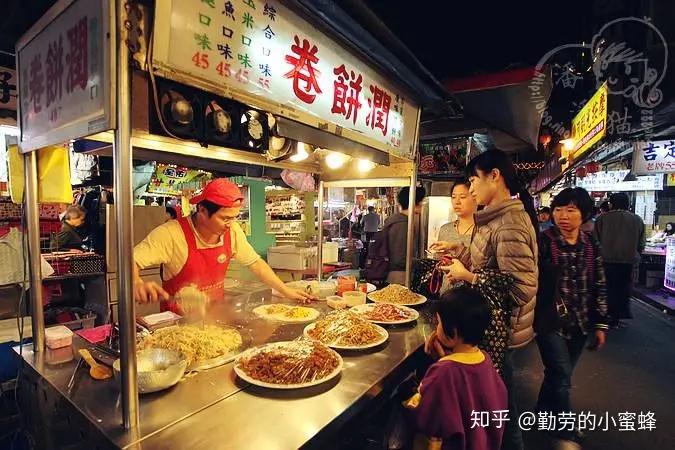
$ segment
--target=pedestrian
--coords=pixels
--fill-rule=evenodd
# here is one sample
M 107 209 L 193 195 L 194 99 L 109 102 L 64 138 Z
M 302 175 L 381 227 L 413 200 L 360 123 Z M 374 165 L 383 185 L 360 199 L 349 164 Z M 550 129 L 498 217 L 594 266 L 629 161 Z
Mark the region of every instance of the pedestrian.
M 508 293 L 512 302 L 510 347 L 504 357 L 503 376 L 509 395 L 509 414 L 513 419 L 519 416 L 515 397 L 516 393 L 513 377 L 513 351 L 526 345 L 534 339 L 533 323 L 538 283 L 537 250 L 537 238 L 538 222 L 531 196 L 517 178 L 516 170 L 509 156 L 500 150 L 488 150 L 470 161 L 467 170 L 471 184 L 470 191 L 478 205 L 485 207 L 475 215 L 476 228 L 468 253 L 461 251 L 459 244 L 438 242 L 431 247 L 441 251 L 460 251 L 461 257 L 453 260 L 447 271 L 448 277 L 474 284 L 479 280 L 475 270 L 487 268 L 510 274 L 514 281 Z M 508 421 L 502 448 L 507 449 L 523 449 L 522 433 L 516 421 Z
M 621 319 L 628 319 L 633 318 L 630 310 L 630 298 L 632 290 L 634 265 L 639 262 L 641 252 L 644 248 L 646 241 L 644 221 L 638 216 L 629 211 L 629 199 L 627 193 L 615 193 L 610 196 L 610 211 L 599 216 L 596 221 L 594 233 L 596 238 L 600 243 L 608 289 L 608 311 L 610 319 L 610 326 L 614 327 L 625 326 Z
M 368 206 L 368 214 L 365 214 L 362 219 L 362 223 L 363 231 L 365 234 L 366 249 L 368 244 L 373 238 L 374 234 L 379 230 L 381 223 L 381 217 L 376 212 L 374 206 Z
M 404 187 L 398 193 L 397 200 L 400 207 L 400 212 L 392 215 L 385 222 L 384 226 L 387 230 L 386 234 L 387 238 L 389 265 L 389 271 L 386 282 L 404 285 L 405 281 L 407 249 L 407 242 L 408 220 L 411 213 L 409 206 L 410 187 Z M 422 187 L 417 187 L 415 193 L 415 203 L 412 209 L 413 216 L 420 214 L 422 203 L 426 195 L 426 190 Z
M 437 325 L 434 349 L 440 359 L 428 369 L 419 387 L 419 392 L 406 402 L 405 406 L 412 410 L 416 430 L 432 442 L 427 448 L 470 450 L 490 450 L 500 448 L 504 428 L 496 426 L 474 427 L 470 419 L 475 412 L 505 411 L 507 404 L 507 393 L 503 381 L 496 372 L 488 354 L 478 348 L 491 319 L 487 302 L 478 291 L 465 286 L 449 290 L 437 305 L 436 314 Z
M 477 210 L 477 205 L 475 200 L 470 193 L 470 184 L 467 178 L 454 183 L 451 189 L 451 195 L 453 211 L 457 215 L 457 219 L 453 222 L 447 223 L 440 227 L 437 241 L 458 242 L 468 248 L 470 244 L 472 234 L 475 227 L 474 216 Z
M 552 226 L 551 217 L 551 208 L 546 206 L 539 208 L 538 213 L 539 228 L 539 232 L 543 232 Z
M 537 412 L 550 413 L 558 417 L 563 413 L 571 413 L 570 391 L 574 369 L 590 336 L 593 341 L 590 348 L 599 349 L 605 345 L 605 333 L 608 328 L 606 286 L 602 257 L 597 240 L 589 233 L 584 232 L 581 227 L 591 214 L 593 205 L 587 190 L 578 187 L 565 189 L 556 196 L 552 203 L 554 226 L 540 235 L 539 248 L 539 282 L 534 327 L 537 334 L 536 340 L 544 367 L 544 378 L 538 395 Z M 553 432 L 553 436 L 559 439 L 579 442 L 583 435 L 577 430 L 558 430 Z

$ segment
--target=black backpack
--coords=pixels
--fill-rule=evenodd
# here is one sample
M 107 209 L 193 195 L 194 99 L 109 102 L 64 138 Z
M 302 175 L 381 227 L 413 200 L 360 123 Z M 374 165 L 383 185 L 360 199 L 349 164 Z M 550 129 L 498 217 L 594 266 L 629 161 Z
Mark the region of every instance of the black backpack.
M 385 280 L 387 278 L 389 271 L 389 259 L 388 236 L 388 232 L 389 226 L 385 226 L 384 228 L 376 233 L 373 238 L 373 242 L 369 243 L 368 256 L 365 265 L 365 276 L 368 281 L 374 281 L 376 282 Z

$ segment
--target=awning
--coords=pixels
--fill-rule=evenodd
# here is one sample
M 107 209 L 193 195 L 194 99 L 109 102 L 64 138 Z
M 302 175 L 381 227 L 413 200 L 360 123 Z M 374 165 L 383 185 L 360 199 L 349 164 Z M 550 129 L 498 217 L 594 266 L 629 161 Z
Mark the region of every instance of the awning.
M 462 104 L 466 121 L 470 129 L 474 128 L 477 121 L 483 122 L 496 148 L 512 152 L 536 149 L 542 117 L 540 113 L 546 106 L 552 87 L 550 71 L 547 67 L 542 74 L 531 68 L 527 68 L 461 79 L 449 80 L 445 85 Z

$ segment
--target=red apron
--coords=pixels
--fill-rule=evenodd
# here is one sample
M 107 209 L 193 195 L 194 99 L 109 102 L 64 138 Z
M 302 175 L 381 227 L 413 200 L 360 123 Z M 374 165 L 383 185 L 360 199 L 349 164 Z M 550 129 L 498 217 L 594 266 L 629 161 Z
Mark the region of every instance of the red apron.
M 177 218 L 183 232 L 188 248 L 188 255 L 185 265 L 178 274 L 169 280 L 163 280 L 163 287 L 172 297 L 185 286 L 193 285 L 208 296 L 211 301 L 222 301 L 224 280 L 229 266 L 232 254 L 231 241 L 231 234 L 229 230 L 224 233 L 222 246 L 201 249 L 197 248 L 195 232 L 188 221 L 192 220 L 190 216 Z M 161 311 L 169 310 L 181 315 L 180 307 L 173 301 L 161 302 Z

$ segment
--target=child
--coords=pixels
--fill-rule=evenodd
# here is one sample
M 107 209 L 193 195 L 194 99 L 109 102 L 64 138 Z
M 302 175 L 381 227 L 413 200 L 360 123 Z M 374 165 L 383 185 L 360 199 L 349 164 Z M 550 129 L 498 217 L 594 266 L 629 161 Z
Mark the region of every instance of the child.
M 416 430 L 432 440 L 431 448 L 441 448 L 445 450 L 494 450 L 500 448 L 505 423 L 491 423 L 484 427 L 479 426 L 481 413 L 494 417 L 493 412 L 508 410 L 506 389 L 495 369 L 489 356 L 478 347 L 491 320 L 488 304 L 482 295 L 472 288 L 460 286 L 445 293 L 435 309 L 438 322 L 436 348 L 442 357 L 429 368 L 419 387 L 419 393 L 412 397 L 405 406 L 413 409 Z

